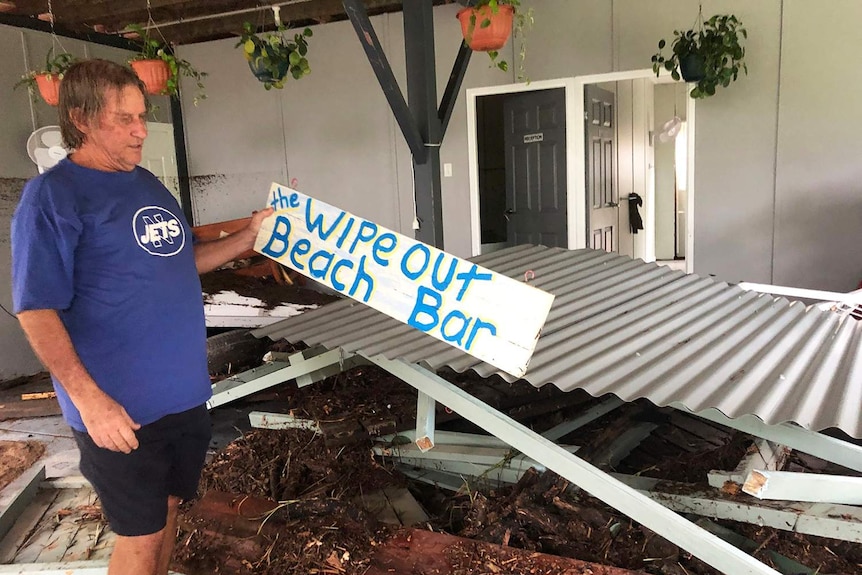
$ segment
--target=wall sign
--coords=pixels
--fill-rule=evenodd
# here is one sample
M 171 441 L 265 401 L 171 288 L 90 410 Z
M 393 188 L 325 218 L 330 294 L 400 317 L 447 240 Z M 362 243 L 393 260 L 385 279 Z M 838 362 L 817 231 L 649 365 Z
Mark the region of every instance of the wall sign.
M 553 301 L 553 295 L 449 254 L 273 182 L 268 201 L 277 211 L 264 221 L 255 242 L 255 250 L 339 292 L 451 345 L 516 377 L 524 374 Z

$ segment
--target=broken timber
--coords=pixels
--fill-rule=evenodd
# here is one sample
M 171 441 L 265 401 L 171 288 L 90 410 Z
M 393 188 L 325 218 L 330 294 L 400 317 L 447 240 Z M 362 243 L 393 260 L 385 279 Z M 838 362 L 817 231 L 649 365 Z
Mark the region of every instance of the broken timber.
M 743 491 L 760 499 L 831 503 L 850 505 L 862 505 L 862 477 L 854 477 L 781 471 L 770 471 L 752 470 L 743 484 Z
M 275 362 L 251 369 L 216 383 L 212 387 L 213 395 L 206 405 L 210 409 L 296 378 L 298 386 L 310 384 L 340 372 L 344 369 L 360 364 L 360 359 L 351 354 L 345 354 L 337 349 L 313 355 L 314 351 L 308 350 L 292 355 L 289 363 Z
M 661 504 L 656 502 L 584 461 L 468 394 L 435 374 L 419 366 L 391 360 L 378 356 L 368 359 L 501 439 L 520 451 L 529 454 L 537 461 L 643 525 L 723 572 L 735 575 L 753 574 L 776 575 L 775 571 L 758 560 L 721 539 L 696 526 Z
M 710 471 L 707 476 L 710 487 L 722 488 L 729 481 L 740 485 L 744 484 L 750 472 L 756 469 L 763 470 L 777 470 L 781 468 L 789 454 L 789 449 L 785 447 L 763 439 L 757 439 L 749 449 L 747 454 L 733 471 Z
M 710 491 L 698 491 L 688 484 L 622 474 L 610 474 L 614 478 L 674 511 L 721 519 L 764 525 L 782 530 L 855 542 L 862 542 L 862 511 L 855 507 L 836 505 L 815 505 L 799 502 L 787 502 L 780 504 L 763 503 Z M 429 453 L 422 452 L 414 445 L 375 446 L 374 451 L 378 456 L 391 457 L 400 462 L 399 470 L 409 477 L 457 492 L 476 478 L 492 482 L 515 484 L 527 469 L 533 467 L 540 472 L 546 468 L 522 455 L 513 456 L 512 449 L 507 450 L 500 440 L 484 436 L 437 431 L 441 444 Z M 569 452 L 576 453 L 577 447 L 566 447 Z M 381 439 L 393 441 L 397 435 Z
M 862 472 L 862 447 L 792 424 L 768 425 L 757 417 L 748 415 L 735 419 L 729 418 L 715 409 L 709 409 L 699 412 L 693 412 L 680 403 L 671 403 L 671 407 L 696 416 L 788 447 L 794 450 L 813 455 L 827 461 L 833 462 L 853 470 Z

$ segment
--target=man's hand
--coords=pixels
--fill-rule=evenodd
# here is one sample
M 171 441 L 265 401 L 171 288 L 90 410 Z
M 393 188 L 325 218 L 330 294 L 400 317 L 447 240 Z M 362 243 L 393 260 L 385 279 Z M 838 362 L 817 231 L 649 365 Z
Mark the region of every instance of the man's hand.
M 253 212 L 249 225 L 237 232 L 216 240 L 196 243 L 194 249 L 196 266 L 198 273 L 202 274 L 215 269 L 245 252 L 253 248 L 263 220 L 268 217 L 274 212 L 273 208 L 269 207 L 260 211 Z
M 91 438 L 97 446 L 114 451 L 128 453 L 138 448 L 139 443 L 134 432 L 141 428 L 140 424 L 134 422 L 123 407 L 102 391 L 87 400 L 86 403 L 78 406 L 82 420 Z
M 252 214 L 252 218 L 247 228 L 253 235 L 256 238 L 261 226 L 262 221 L 274 213 L 274 209 L 272 207 L 268 207 L 259 211 L 254 211 Z

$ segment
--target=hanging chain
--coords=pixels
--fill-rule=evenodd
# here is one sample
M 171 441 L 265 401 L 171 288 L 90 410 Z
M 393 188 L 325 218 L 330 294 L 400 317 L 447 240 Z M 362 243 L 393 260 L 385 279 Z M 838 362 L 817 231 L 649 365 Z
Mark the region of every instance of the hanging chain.
M 693 31 L 694 30 L 702 31 L 704 26 L 703 13 L 702 6 L 702 2 L 699 2 L 699 10 L 698 15 L 692 27 Z
M 52 43 L 51 54 L 56 57 L 56 48 L 58 44 L 62 51 L 62 52 L 66 53 L 67 51 L 60 41 L 58 37 L 55 32 L 55 18 L 53 13 L 52 0 L 47 0 L 47 6 L 49 18 L 49 22 L 50 26 Z
M 158 34 L 161 38 L 163 44 L 167 47 L 169 43 L 164 36 L 156 24 L 152 16 L 151 11 L 151 0 L 146 0 L 146 6 L 148 17 L 147 25 L 146 25 L 145 29 L 149 34 L 149 30 L 154 29 L 158 32 Z

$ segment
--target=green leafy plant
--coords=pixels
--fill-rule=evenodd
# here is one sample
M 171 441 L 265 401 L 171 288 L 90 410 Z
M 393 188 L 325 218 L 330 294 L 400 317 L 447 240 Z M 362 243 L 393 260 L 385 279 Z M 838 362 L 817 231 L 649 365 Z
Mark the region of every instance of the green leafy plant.
M 492 25 L 491 16 L 499 13 L 501 6 L 512 6 L 513 12 L 512 35 L 519 39 L 518 57 L 519 61 L 519 70 L 518 79 L 525 79 L 526 41 L 526 33 L 531 29 L 534 22 L 533 9 L 521 10 L 521 0 L 479 0 L 469 8 L 469 21 L 464 35 L 467 45 L 471 44 L 473 35 L 476 28 L 483 29 Z M 492 64 L 503 71 L 508 71 L 509 65 L 507 61 L 499 57 L 499 50 L 488 50 L 487 52 Z M 482 9 L 487 6 L 487 10 Z
M 718 86 L 727 87 L 732 81 L 736 81 L 740 72 L 748 73 L 747 66 L 744 62 L 745 49 L 739 42 L 747 37 L 747 32 L 743 27 L 741 21 L 733 15 L 715 15 L 705 22 L 700 15 L 695 28 L 688 30 L 675 30 L 670 53 L 666 58 L 662 52 L 668 43 L 663 38 L 658 44 L 659 52 L 652 56 L 653 71 L 658 75 L 664 70 L 669 71 L 675 80 L 683 79 L 697 83 L 689 94 L 693 98 L 704 98 L 714 95 Z
M 307 58 L 308 46 L 307 39 L 314 35 L 310 27 L 294 34 L 292 40 L 281 25 L 277 30 L 258 36 L 250 23 L 244 22 L 242 35 L 235 47 L 242 47 L 244 55 L 254 75 L 263 83 L 266 90 L 274 88 L 282 89 L 286 80 L 291 77 L 297 80 L 309 74 L 311 70 Z
M 175 96 L 179 91 L 179 80 L 181 75 L 192 79 L 195 83 L 197 90 L 193 98 L 194 105 L 207 98 L 203 81 L 207 74 L 199 71 L 187 60 L 176 57 L 166 44 L 156 39 L 150 37 L 149 32 L 138 24 L 128 25 L 128 30 L 137 34 L 142 40 L 140 52 L 130 58 L 128 63 L 150 60 L 160 60 L 166 64 L 169 72 L 166 87 L 160 92 L 164 95 Z
M 47 53 L 44 66 L 36 70 L 32 70 L 26 73 L 13 87 L 14 90 L 21 86 L 26 86 L 31 93 L 35 96 L 37 85 L 36 77 L 42 75 L 51 75 L 61 79 L 69 68 L 77 61 L 74 55 L 64 52 L 54 56 L 54 48 L 52 46 Z

